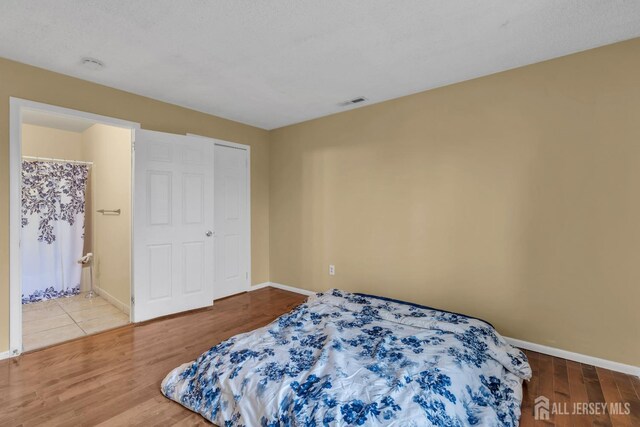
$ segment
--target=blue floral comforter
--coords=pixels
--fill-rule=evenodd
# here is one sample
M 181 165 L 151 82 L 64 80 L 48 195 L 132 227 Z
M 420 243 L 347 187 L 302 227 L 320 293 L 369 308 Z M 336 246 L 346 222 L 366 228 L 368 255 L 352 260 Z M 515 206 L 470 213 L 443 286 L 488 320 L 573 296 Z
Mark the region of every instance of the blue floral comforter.
M 379 298 L 334 290 L 308 298 L 306 302 L 265 327 L 230 338 L 201 355 L 196 361 L 182 365 L 169 373 L 162 383 L 162 393 L 220 426 L 341 426 L 362 425 L 385 426 L 466 426 L 518 426 L 523 379 L 530 379 L 531 371 L 525 355 L 510 345 L 486 322 L 461 315 Z

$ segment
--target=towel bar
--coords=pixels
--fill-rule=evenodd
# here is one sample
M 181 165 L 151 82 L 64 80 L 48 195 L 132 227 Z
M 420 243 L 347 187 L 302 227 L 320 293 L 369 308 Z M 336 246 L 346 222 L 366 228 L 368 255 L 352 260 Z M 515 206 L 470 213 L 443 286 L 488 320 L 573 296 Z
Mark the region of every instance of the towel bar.
M 121 209 L 112 210 L 106 209 L 100 209 L 96 212 L 103 214 L 113 214 L 120 215 L 121 211 Z

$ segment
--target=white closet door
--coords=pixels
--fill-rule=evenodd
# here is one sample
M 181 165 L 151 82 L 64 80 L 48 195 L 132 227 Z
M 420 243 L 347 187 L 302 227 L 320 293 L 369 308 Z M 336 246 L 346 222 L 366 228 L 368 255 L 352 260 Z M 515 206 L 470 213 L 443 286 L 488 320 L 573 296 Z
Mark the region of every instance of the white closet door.
M 214 216 L 214 145 L 200 138 L 149 131 L 137 131 L 135 145 L 134 224 L 134 299 L 132 309 L 136 322 L 174 313 L 213 305 L 214 271 L 214 240 L 213 236 Z
M 249 163 L 247 150 L 224 145 L 215 144 L 215 229 L 216 233 L 215 240 L 216 275 L 214 291 L 214 297 L 217 299 L 249 290 L 250 248 L 250 223 L 248 193 L 248 171 Z

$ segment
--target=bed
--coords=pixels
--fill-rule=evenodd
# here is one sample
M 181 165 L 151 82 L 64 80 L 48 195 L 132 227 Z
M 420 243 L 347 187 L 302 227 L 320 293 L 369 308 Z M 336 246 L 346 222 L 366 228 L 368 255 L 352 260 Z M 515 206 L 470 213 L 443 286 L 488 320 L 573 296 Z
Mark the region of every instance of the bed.
M 311 297 L 304 303 L 262 328 L 235 336 L 213 347 L 194 361 L 175 368 L 162 381 L 161 389 L 164 395 L 220 426 L 426 426 L 518 426 L 523 382 L 531 377 L 531 370 L 524 353 L 508 344 L 488 322 L 462 315 L 375 296 L 332 290 Z

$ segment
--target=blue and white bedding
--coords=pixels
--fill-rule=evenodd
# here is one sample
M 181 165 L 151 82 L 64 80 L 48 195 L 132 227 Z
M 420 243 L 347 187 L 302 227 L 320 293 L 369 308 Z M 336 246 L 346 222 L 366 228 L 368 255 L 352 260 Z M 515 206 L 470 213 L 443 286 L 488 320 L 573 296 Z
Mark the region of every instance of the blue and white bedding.
M 185 364 L 171 371 L 162 382 L 162 393 L 220 426 L 344 426 L 361 425 L 384 426 L 466 426 L 518 426 L 523 380 L 531 378 L 531 370 L 525 355 L 510 345 L 486 322 L 465 316 L 386 299 L 333 290 L 315 296 L 267 326 L 229 339 L 210 349 L 193 362 Z

